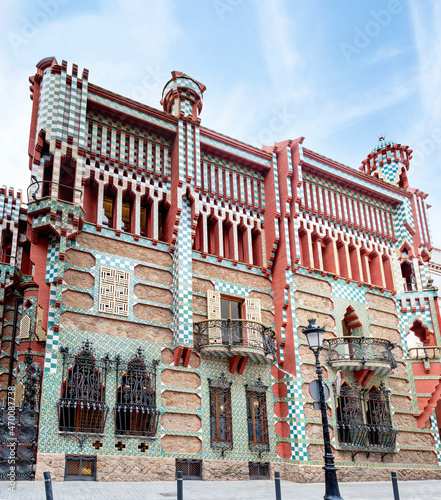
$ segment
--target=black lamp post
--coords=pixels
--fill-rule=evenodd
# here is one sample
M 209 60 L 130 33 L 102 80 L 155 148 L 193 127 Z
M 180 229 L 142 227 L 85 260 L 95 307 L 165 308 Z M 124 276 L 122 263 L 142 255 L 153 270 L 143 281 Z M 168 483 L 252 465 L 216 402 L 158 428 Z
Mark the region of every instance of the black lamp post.
M 314 353 L 316 360 L 316 371 L 319 384 L 319 392 L 322 417 L 322 422 L 325 451 L 324 459 L 326 464 L 323 468 L 325 471 L 325 491 L 324 500 L 343 500 L 340 494 L 337 477 L 336 473 L 337 469 L 334 464 L 334 459 L 330 442 L 328 422 L 323 386 L 323 379 L 322 374 L 323 372 L 319 358 L 320 352 L 322 348 L 324 327 L 316 326 L 316 319 L 309 319 L 308 327 L 302 330 L 308 341 L 309 347 Z

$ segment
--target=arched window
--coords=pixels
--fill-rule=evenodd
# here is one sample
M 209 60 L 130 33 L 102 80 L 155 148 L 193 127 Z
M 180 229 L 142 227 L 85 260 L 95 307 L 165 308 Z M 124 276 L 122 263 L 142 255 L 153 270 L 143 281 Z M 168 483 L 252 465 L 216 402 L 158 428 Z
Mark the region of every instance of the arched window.
M 207 217 L 207 235 L 208 249 L 208 253 L 212 255 L 219 255 L 219 238 L 218 221 L 217 217 L 212 214 Z
M 358 254 L 357 247 L 353 244 L 349 246 L 349 257 L 351 269 L 352 279 L 356 281 L 360 281 L 360 275 L 358 258 Z
M 60 171 L 58 191 L 58 199 L 66 202 L 73 203 L 74 199 L 75 190 L 76 172 L 76 161 L 69 155 L 67 155 L 62 158 L 61 162 Z
M 239 224 L 237 229 L 238 249 L 238 262 L 249 263 L 248 239 L 248 235 L 247 228 L 243 223 Z
M 408 250 L 405 246 L 401 252 L 402 263 L 401 264 L 401 272 L 404 282 L 404 291 L 413 291 L 417 289 L 416 284 L 414 269 L 410 259 Z
M 30 248 L 31 246 L 29 241 L 24 241 L 22 249 L 22 253 L 21 270 L 24 275 L 32 275 L 32 263 L 30 259 Z
M 302 227 L 298 231 L 299 237 L 300 249 L 301 265 L 308 268 L 311 267 L 311 262 L 309 250 L 308 234 L 306 230 Z
M 136 356 L 128 363 L 126 372 L 121 376 L 121 382 L 117 388 L 115 411 L 115 435 L 153 437 L 156 435 L 159 416 L 159 411 L 156 407 L 156 367 L 158 363 L 155 360 L 149 368 L 146 364 L 144 354 L 139 347 Z
M 121 230 L 128 233 L 135 233 L 135 215 L 134 211 L 135 203 L 136 196 L 134 192 L 130 190 L 126 190 L 123 192 L 122 205 L 122 221 Z
M 380 260 L 379 256 L 377 252 L 371 252 L 368 259 L 370 276 L 372 285 L 383 286 L 380 264 Z
M 2 243 L 1 252 L 1 262 L 6 264 L 10 264 L 11 262 L 11 256 L 13 236 L 12 232 L 8 229 L 6 229 L 2 231 L 2 240 L 1 245 Z
M 217 449 L 224 450 L 233 448 L 232 420 L 231 403 L 231 381 L 227 380 L 224 373 L 217 379 L 213 380 L 208 378 L 210 398 L 210 423 L 211 447 Z
M 262 235 L 260 230 L 255 226 L 252 230 L 251 237 L 252 235 L 252 243 L 253 265 L 261 268 L 263 265 L 263 260 L 262 239 Z
M 347 262 L 346 253 L 346 247 L 344 243 L 340 238 L 336 243 L 338 260 L 339 264 L 340 276 L 347 278 L 349 277 Z
M 203 217 L 202 213 L 200 213 L 198 218 L 195 233 L 193 245 L 193 250 L 197 251 L 202 252 L 204 251 L 203 244 L 204 243 L 203 238 Z
M 248 434 L 249 446 L 250 450 L 260 452 L 269 450 L 269 441 L 267 415 L 266 398 L 266 391 L 268 387 L 264 386 L 259 376 L 259 379 L 250 385 L 245 385 L 246 391 L 247 412 Z
M 98 193 L 98 182 L 93 179 L 88 179 L 84 185 L 83 206 L 85 213 L 85 220 L 95 225 L 97 221 Z
M 53 169 L 53 157 L 49 153 L 47 150 L 42 157 L 43 167 L 43 184 L 41 197 L 47 197 L 51 196 L 52 191 Z
M 169 208 L 167 203 L 165 200 L 161 200 L 158 205 L 158 240 L 161 241 L 166 241 L 165 238 L 166 238 L 165 229 L 166 221 L 168 212 L 168 208 Z
M 141 199 L 140 210 L 140 229 L 141 235 L 153 239 L 153 198 L 145 194 Z
M 351 386 L 345 382 L 341 388 L 337 401 L 336 420 L 337 418 L 337 433 L 340 444 L 345 445 L 365 446 L 365 431 L 363 418 L 362 401 L 360 391 L 356 385 Z
M 234 227 L 232 222 L 227 217 L 223 222 L 222 226 L 223 232 L 223 254 L 225 258 L 229 259 L 234 260 L 234 237 L 233 233 Z
M 98 362 L 92 352 L 92 346 L 88 341 L 83 344 L 82 350 L 73 358 L 69 354 L 68 348 L 59 348 L 63 358 L 63 367 L 61 396 L 58 402 L 59 422 L 59 431 L 96 434 L 103 434 L 107 414 L 109 409 L 105 401 L 105 387 L 107 371 L 107 362 Z
M 391 446 L 392 442 L 395 446 L 395 435 L 392 423 L 389 405 L 388 392 L 383 384 L 382 384 L 379 389 L 374 386 L 369 390 L 366 402 L 366 422 L 368 430 L 368 439 L 370 446 L 383 448 Z
M 113 228 L 113 230 L 116 226 L 116 218 L 117 202 L 116 204 L 117 196 L 117 188 L 112 184 L 107 184 L 104 189 L 103 197 L 102 218 L 102 224 L 104 227 Z

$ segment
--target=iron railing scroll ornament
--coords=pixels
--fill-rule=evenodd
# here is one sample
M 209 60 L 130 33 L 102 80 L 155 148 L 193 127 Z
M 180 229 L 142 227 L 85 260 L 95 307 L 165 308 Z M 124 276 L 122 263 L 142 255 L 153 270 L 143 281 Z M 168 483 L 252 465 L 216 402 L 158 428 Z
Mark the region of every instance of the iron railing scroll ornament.
M 266 397 L 266 392 L 268 387 L 263 384 L 260 377 L 258 379 L 250 384 L 245 384 L 247 408 L 248 438 L 249 438 L 249 450 L 259 453 L 259 458 L 263 452 L 268 452 L 270 448 L 269 442 Z
M 14 479 L 31 480 L 35 477 L 34 470 L 37 447 L 41 384 L 42 373 L 40 365 L 33 361 L 33 357 L 30 353 L 25 356 L 25 373 L 19 384 L 15 387 L 15 391 L 8 392 L 8 400 L 0 402 L 0 480 L 10 480 L 12 471 Z
M 327 363 L 331 365 L 346 361 L 351 362 L 351 361 L 358 362 L 362 365 L 366 365 L 370 362 L 389 364 L 391 369 L 395 369 L 397 365 L 395 358 L 392 353 L 395 344 L 386 339 L 379 338 L 347 336 L 348 337 L 337 337 L 323 340 L 329 344 Z
M 233 449 L 232 419 L 231 402 L 231 388 L 232 382 L 227 379 L 224 373 L 221 373 L 220 377 L 215 379 L 208 378 L 210 397 L 210 419 L 211 447 L 220 453 L 224 456 L 225 451 Z
M 119 358 L 112 360 L 109 355 L 98 360 L 95 356 L 92 343 L 87 340 L 83 344 L 79 353 L 74 356 L 70 354 L 67 347 L 60 347 L 63 362 L 61 396 L 58 402 L 59 432 L 63 434 L 70 434 L 77 438 L 81 450 L 87 436 L 96 435 L 103 435 L 106 420 L 109 410 L 106 400 L 106 384 L 108 371 L 120 362 Z
M 350 451 L 352 455 L 352 460 L 355 461 L 355 455 L 360 452 L 365 452 L 368 457 L 371 452 L 381 453 L 383 461 L 384 455 L 395 453 L 397 432 L 393 426 L 389 404 L 389 392 L 384 383 L 380 384 L 379 388 L 373 387 L 369 390 L 359 387 L 355 382 L 351 385 L 345 384 L 341 388 L 339 396 L 335 398 L 336 404 L 337 435 L 341 449 Z
M 275 332 L 270 328 L 260 323 L 248 320 L 214 319 L 199 322 L 194 324 L 194 332 L 196 335 L 195 347 L 198 351 L 207 346 L 222 346 L 230 349 L 236 347 L 245 347 L 255 348 L 263 351 L 266 356 L 276 356 L 277 350 L 275 339 Z
M 119 378 L 119 364 L 116 371 L 117 387 L 115 410 L 115 435 L 120 436 L 133 436 L 153 439 L 156 435 L 160 412 L 156 405 L 156 371 L 159 364 L 159 360 L 153 360 L 151 364 L 147 365 L 143 350 L 139 347 L 136 352 L 136 354 L 127 364 L 126 369 Z

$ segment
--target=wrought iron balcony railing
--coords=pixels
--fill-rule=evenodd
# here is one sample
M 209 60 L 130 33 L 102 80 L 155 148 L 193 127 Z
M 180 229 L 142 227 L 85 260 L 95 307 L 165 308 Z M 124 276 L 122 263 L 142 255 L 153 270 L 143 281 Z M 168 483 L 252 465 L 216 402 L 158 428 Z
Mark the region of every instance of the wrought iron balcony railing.
M 277 350 L 275 340 L 275 332 L 267 326 L 257 322 L 246 320 L 214 319 L 199 322 L 194 324 L 194 334 L 196 335 L 195 346 L 197 350 L 220 347 L 225 348 L 231 351 L 237 349 L 245 350 L 247 349 L 259 351 L 266 357 L 275 357 Z
M 59 433 L 66 433 L 89 434 L 96 434 L 100 435 L 104 434 L 104 430 L 106 419 L 109 409 L 108 404 L 91 399 L 81 399 L 62 398 L 58 401 L 59 423 Z
M 155 406 L 140 404 L 115 404 L 115 435 L 120 436 L 133 436 L 149 438 L 155 438 L 160 414 L 160 411 Z
M 338 337 L 326 340 L 329 346 L 328 357 L 327 363 L 331 365 L 352 366 L 360 366 L 364 368 L 368 368 L 389 365 L 390 369 L 396 368 L 397 364 L 392 352 L 395 344 L 386 339 L 367 337 L 356 337 L 349 336 L 345 337 Z
M 337 422 L 337 430 L 339 441 L 339 445 L 341 449 L 351 451 L 353 461 L 356 454 L 360 452 L 371 453 L 381 453 L 383 457 L 387 454 L 395 453 L 397 430 L 390 425 L 378 425 L 362 423 L 349 423 Z
M 38 180 L 35 176 L 31 176 L 31 184 L 28 186 L 27 191 L 28 203 L 38 202 L 40 199 L 49 198 L 52 196 L 52 187 L 57 186 L 66 190 L 66 192 L 70 194 L 67 197 L 71 199 L 65 199 L 59 195 L 57 199 L 61 201 L 65 201 L 69 203 L 74 203 L 76 193 L 80 196 L 80 200 L 82 200 L 82 191 L 77 188 L 63 184 L 51 181 L 45 180 Z

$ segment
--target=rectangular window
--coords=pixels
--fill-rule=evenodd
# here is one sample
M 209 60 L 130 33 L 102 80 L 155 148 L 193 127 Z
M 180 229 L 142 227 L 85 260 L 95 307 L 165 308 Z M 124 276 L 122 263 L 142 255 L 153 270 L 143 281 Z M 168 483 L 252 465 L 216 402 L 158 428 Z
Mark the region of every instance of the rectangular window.
M 250 479 L 270 479 L 270 472 L 269 463 L 255 462 L 249 462 L 249 475 Z
M 122 230 L 125 232 L 131 232 L 131 219 L 132 203 L 128 201 L 123 201 L 122 204 Z
M 268 425 L 267 418 L 266 395 L 267 386 L 263 385 L 259 377 L 259 379 L 251 384 L 246 386 L 247 417 L 249 446 L 252 451 L 269 451 L 269 446 Z
M 210 391 L 210 415 L 211 447 L 224 450 L 233 448 L 232 425 L 231 400 L 231 381 L 227 380 L 223 372 L 217 380 L 208 379 Z
M 202 480 L 202 460 L 182 460 L 176 459 L 176 472 L 183 472 L 183 478 L 185 479 Z
M 96 462 L 97 460 L 95 456 L 71 456 L 67 455 L 65 461 L 65 472 L 64 481 L 96 481 Z

